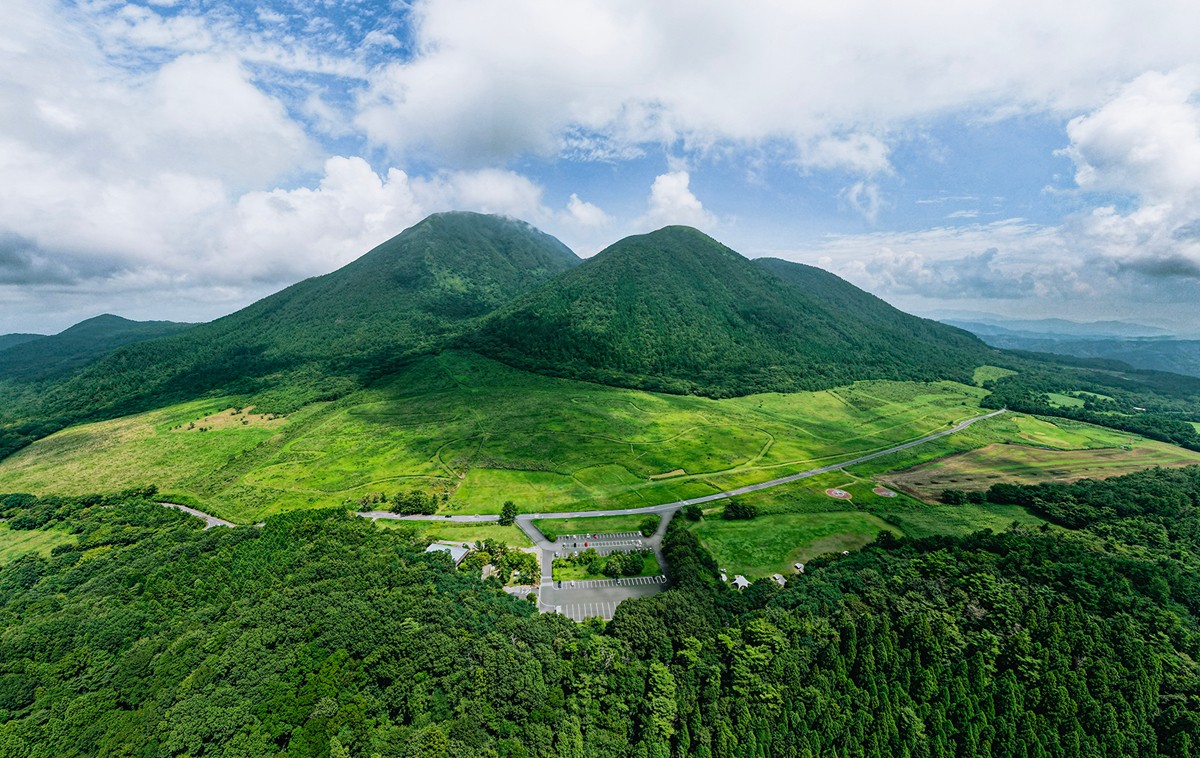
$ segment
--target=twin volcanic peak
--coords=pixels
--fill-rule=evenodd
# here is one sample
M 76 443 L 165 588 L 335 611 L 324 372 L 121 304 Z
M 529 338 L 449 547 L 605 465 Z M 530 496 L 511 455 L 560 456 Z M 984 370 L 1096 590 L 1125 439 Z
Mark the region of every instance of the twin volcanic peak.
M 449 348 L 470 349 L 524 370 L 623 386 L 715 396 L 825 388 L 862 379 L 969 380 L 972 367 L 984 363 L 991 350 L 966 332 L 906 315 L 827 272 L 781 261 L 751 261 L 693 228 L 675 226 L 620 241 L 584 262 L 559 241 L 517 220 L 470 213 L 434 214 L 333 273 L 302 281 L 228 316 L 168 336 L 118 348 L 35 393 L 0 380 L 1 422 L 55 419 L 57 424 L 123 414 L 208 395 L 240 395 L 266 409 L 284 412 L 314 400 L 335 398 L 370 383 L 415 357 Z
M 479 352 L 525 370 L 617 385 L 680 393 L 731 396 L 763 391 L 791 391 L 827 388 L 861 379 L 970 380 L 971 371 L 992 351 L 967 332 L 905 314 L 829 273 L 811 267 L 775 260 L 751 261 L 695 229 L 676 226 L 620 240 L 591 259 L 498 309 L 469 336 L 467 344 Z

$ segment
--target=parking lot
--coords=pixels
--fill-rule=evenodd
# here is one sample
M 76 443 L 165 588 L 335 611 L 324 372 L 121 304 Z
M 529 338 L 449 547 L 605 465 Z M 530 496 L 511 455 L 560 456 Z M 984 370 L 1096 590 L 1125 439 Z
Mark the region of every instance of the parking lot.
M 561 589 L 591 589 L 605 587 L 614 587 L 648 585 L 655 585 L 665 583 L 666 576 L 649 576 L 645 577 L 624 577 L 614 579 L 563 581 Z M 559 582 L 555 582 L 555 588 L 559 586 Z

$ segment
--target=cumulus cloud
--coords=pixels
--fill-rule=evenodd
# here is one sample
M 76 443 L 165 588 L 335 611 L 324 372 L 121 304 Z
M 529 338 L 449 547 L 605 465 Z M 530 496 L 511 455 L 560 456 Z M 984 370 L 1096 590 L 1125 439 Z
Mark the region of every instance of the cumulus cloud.
M 1064 152 L 1076 163 L 1076 182 L 1082 191 L 1114 193 L 1132 198 L 1131 207 L 1122 208 L 1110 203 L 1067 220 L 1066 232 L 1124 270 L 1155 278 L 1186 277 L 1200 280 L 1200 239 L 1192 232 L 1200 223 L 1200 71 L 1191 67 L 1167 74 L 1152 72 L 1140 76 L 1103 106 L 1068 123 L 1069 146 Z
M 710 229 L 717 224 L 715 216 L 704 208 L 703 204 L 690 189 L 690 176 L 687 171 L 677 170 L 656 177 L 651 187 L 647 212 L 639 221 L 638 226 L 653 228 L 675 224 L 692 226 L 703 229 Z
M 457 160 L 487 160 L 521 151 L 551 152 L 560 148 L 564 133 L 597 134 L 608 148 L 682 141 L 694 149 L 725 142 L 752 144 L 777 138 L 794 144 L 799 162 L 869 172 L 885 170 L 888 150 L 876 129 L 965 107 L 996 115 L 1048 109 L 1066 112 L 1097 105 L 1114 83 L 1152 69 L 1169 70 L 1195 58 L 1192 29 L 1200 27 L 1200 5 L 1182 0 L 1141 4 L 1072 2 L 1052 5 L 1028 0 L 947 5 L 943 3 L 880 4 L 857 0 L 818 7 L 801 3 L 639 2 L 635 0 L 585 0 L 573 3 L 527 0 L 498 4 L 484 0 L 426 0 L 415 5 L 416 55 L 380 66 L 360 98 L 358 122 L 373 141 L 399 153 L 429 147 Z

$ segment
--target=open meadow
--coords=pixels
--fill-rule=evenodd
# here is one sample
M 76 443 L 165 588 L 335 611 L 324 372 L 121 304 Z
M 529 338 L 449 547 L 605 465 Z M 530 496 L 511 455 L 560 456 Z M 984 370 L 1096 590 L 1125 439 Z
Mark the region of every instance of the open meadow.
M 75 543 L 75 536 L 60 529 L 13 530 L 5 523 L 0 523 L 0 566 L 28 553 L 34 553 L 43 557 L 49 556 L 52 549 L 58 545 Z
M 507 499 L 527 511 L 637 507 L 706 494 L 736 483 L 761 481 L 918 437 L 978 414 L 982 390 L 955 383 L 867 382 L 823 392 L 759 395 L 723 400 L 635 391 L 527 374 L 465 352 L 422 359 L 378 386 L 332 403 L 313 404 L 283 419 L 232 414 L 236 399 L 198 401 L 121 419 L 66 429 L 0 462 L 0 491 L 78 493 L 154 483 L 163 491 L 237 523 L 252 523 L 276 512 L 298 508 L 344 505 L 363 497 L 414 488 L 450 494 L 444 510 L 453 513 L 496 513 Z

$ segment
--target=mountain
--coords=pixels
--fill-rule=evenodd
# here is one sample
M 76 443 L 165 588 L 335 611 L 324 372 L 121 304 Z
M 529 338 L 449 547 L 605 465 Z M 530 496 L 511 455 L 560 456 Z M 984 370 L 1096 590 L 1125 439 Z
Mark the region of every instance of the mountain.
M 81 322 L 53 336 L 41 336 L 10 346 L 0 354 L 0 381 L 39 382 L 65 376 L 99 357 L 125 345 L 176 334 L 190 328 L 191 324 L 162 321 L 137 322 L 107 313 Z
M 616 385 L 718 396 L 825 388 L 861 379 L 970 380 L 971 368 L 985 362 L 991 351 L 973 336 L 953 328 L 908 316 L 825 272 L 780 261 L 756 264 L 693 228 L 675 226 L 621 240 L 574 269 L 506 305 L 487 318 L 465 344 L 486 355 L 523 369 Z
M 1200 377 L 1200 340 L 1185 340 L 1149 338 L 1141 339 L 1098 338 L 1094 339 L 1072 338 L 1050 338 L 1025 335 L 1021 333 L 1004 334 L 980 334 L 981 339 L 994 347 L 1078 357 L 1120 361 L 1137 369 L 1163 371 L 1196 377 Z
M 0 353 L 11 347 L 35 340 L 44 338 L 47 335 L 20 333 L 6 334 L 0 336 Z
M 518 220 L 470 213 L 447 213 L 431 216 L 331 274 L 302 281 L 230 315 L 173 336 L 130 345 L 106 355 L 54 387 L 33 397 L 23 387 L 0 393 L 0 421 L 57 420 L 53 425 L 37 424 L 29 434 L 0 427 L 0 456 L 31 436 L 85 418 L 111 417 L 213 393 L 253 395 L 260 408 L 284 412 L 314 400 L 340 396 L 391 370 L 411 356 L 435 349 L 501 304 L 579 263 L 578 257 L 559 241 Z
M 1119 321 L 1076 322 L 1063 319 L 1005 319 L 980 315 L 973 318 L 940 318 L 942 322 L 971 332 L 977 335 L 1017 335 L 1047 339 L 1096 338 L 1114 338 L 1121 339 L 1132 338 L 1169 337 L 1172 333 L 1158 327 Z

